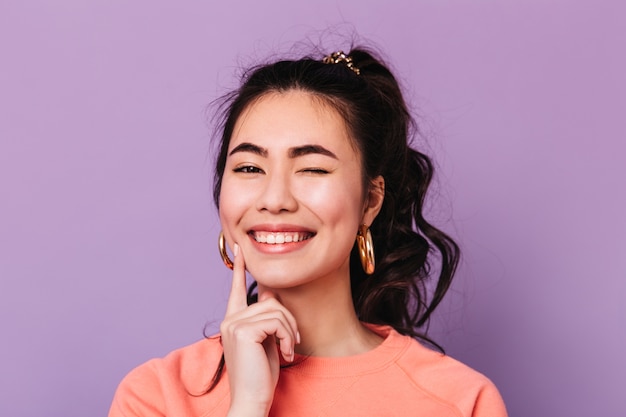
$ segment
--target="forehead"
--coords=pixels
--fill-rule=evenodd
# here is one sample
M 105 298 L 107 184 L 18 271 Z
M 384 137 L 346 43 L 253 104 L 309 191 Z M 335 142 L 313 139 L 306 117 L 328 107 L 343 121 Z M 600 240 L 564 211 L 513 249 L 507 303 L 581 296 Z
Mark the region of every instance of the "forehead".
M 273 92 L 264 95 L 250 104 L 242 113 L 235 124 L 229 146 L 229 150 L 243 142 L 251 142 L 269 149 L 287 148 L 307 144 L 316 144 L 331 148 L 335 151 L 356 153 L 348 128 L 342 116 L 328 103 L 322 98 L 311 93 L 295 90 L 284 92 Z

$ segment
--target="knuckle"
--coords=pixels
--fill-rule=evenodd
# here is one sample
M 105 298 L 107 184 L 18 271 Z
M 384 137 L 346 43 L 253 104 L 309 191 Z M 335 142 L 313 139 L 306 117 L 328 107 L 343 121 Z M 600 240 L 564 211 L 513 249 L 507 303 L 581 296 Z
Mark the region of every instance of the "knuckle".
M 220 333 L 224 334 L 228 332 L 229 328 L 229 324 L 225 319 L 220 325 Z
M 239 340 L 247 338 L 248 332 L 249 334 L 248 327 L 248 326 L 239 323 L 230 327 L 230 333 L 235 339 L 239 339 Z
M 221 323 L 220 328 L 220 332 L 223 334 L 231 335 L 235 334 L 236 331 L 239 326 L 238 322 L 231 320 L 225 320 Z
M 264 300 L 263 303 L 264 304 L 274 309 L 278 309 L 282 306 L 279 301 L 275 298 L 268 298 Z

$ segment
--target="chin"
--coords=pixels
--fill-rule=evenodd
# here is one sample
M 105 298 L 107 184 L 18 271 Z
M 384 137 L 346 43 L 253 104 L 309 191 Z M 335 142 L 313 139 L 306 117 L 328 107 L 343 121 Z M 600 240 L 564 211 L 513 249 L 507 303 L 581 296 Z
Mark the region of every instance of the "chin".
M 296 262 L 290 261 L 288 262 L 275 260 L 269 261 L 252 260 L 246 264 L 246 268 L 250 276 L 260 285 L 265 288 L 272 289 L 283 289 L 296 287 L 307 283 L 316 279 L 310 272 L 310 269 L 302 267 L 302 262 Z
M 250 274 L 261 287 L 268 289 L 282 289 L 293 288 L 302 285 L 308 281 L 307 278 L 294 276 L 293 271 L 289 272 L 273 271 L 270 274 L 267 270 L 259 273 L 255 274 L 253 269 L 249 270 Z

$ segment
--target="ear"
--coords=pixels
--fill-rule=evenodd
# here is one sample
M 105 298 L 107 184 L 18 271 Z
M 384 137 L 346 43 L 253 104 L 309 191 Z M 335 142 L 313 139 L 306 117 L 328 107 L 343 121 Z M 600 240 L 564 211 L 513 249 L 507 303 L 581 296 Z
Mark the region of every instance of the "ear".
M 376 176 L 370 183 L 367 193 L 364 208 L 364 212 L 361 223 L 370 226 L 380 211 L 383 204 L 385 192 L 385 182 L 383 176 Z

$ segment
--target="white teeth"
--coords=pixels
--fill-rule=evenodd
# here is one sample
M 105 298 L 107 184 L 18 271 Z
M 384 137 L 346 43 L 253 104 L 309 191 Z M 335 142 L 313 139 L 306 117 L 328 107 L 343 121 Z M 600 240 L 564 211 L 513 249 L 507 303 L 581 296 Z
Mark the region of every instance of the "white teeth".
M 260 243 L 273 244 L 282 244 L 286 243 L 299 242 L 308 239 L 313 235 L 307 233 L 295 232 L 256 232 L 252 235 L 256 241 Z

